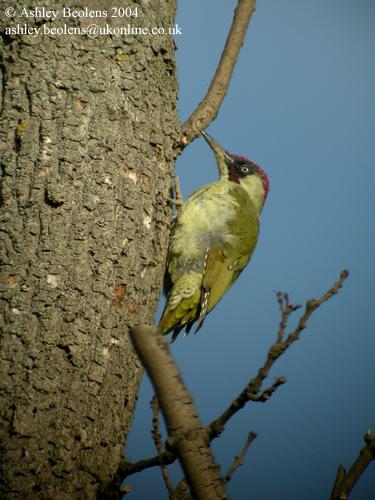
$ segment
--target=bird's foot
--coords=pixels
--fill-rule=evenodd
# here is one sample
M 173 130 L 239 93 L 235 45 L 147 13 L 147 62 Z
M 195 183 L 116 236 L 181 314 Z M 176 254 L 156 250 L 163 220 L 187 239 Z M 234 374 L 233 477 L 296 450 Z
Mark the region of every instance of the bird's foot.
M 167 197 L 167 202 L 173 206 L 176 207 L 177 216 L 179 216 L 180 215 L 181 209 L 184 203 L 183 198 L 181 192 L 179 179 L 176 175 L 174 181 L 174 190 L 173 188 L 174 193 L 174 197 L 168 198 Z

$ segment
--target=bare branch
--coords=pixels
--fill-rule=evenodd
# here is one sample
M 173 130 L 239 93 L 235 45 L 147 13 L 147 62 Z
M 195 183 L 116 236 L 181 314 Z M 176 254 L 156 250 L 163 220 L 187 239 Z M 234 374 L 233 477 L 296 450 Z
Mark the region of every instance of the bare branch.
M 255 439 L 256 439 L 257 435 L 255 432 L 252 431 L 248 434 L 246 442 L 239 455 L 235 457 L 235 459 L 232 465 L 225 476 L 226 483 L 227 482 L 229 482 L 232 478 L 233 475 L 238 468 L 242 465 L 247 452 L 250 446 Z
M 299 335 L 306 326 L 309 319 L 314 311 L 320 307 L 323 303 L 327 301 L 335 295 L 342 287 L 349 274 L 348 270 L 343 270 L 340 274 L 339 278 L 329 290 L 322 296 L 318 300 L 310 299 L 306 304 L 304 313 L 299 322 L 296 328 L 288 337 L 285 343 L 286 345 L 285 350 L 296 340 L 299 338 Z
M 280 356 L 298 339 L 301 332 L 306 326 L 308 321 L 312 314 L 317 308 L 336 294 L 343 285 L 349 274 L 347 270 L 342 271 L 338 280 L 331 286 L 329 290 L 318 299 L 311 299 L 306 304 L 304 312 L 299 321 L 296 328 L 285 339 L 285 334 L 287 325 L 290 315 L 300 307 L 290 303 L 289 298 L 287 294 L 278 293 L 277 298 L 279 305 L 281 317 L 276 341 L 270 348 L 265 362 L 256 375 L 246 386 L 240 394 L 223 413 L 220 417 L 211 422 L 207 429 L 209 442 L 221 434 L 227 421 L 249 401 L 261 402 L 265 402 L 274 394 L 278 387 L 286 382 L 285 377 L 276 377 L 271 386 L 265 389 L 259 394 L 263 382 L 268 376 L 273 365 Z M 133 463 L 123 460 L 120 465 L 118 472 L 123 478 L 140 471 L 154 466 L 163 464 L 167 465 L 173 463 L 176 458 L 175 450 L 167 447 L 167 450 L 160 455 Z
M 309 319 L 314 311 L 338 292 L 349 274 L 345 269 L 341 273 L 339 278 L 326 293 L 318 299 L 311 299 L 306 303 L 305 310 L 298 323 L 294 331 L 289 334 L 284 341 L 286 325 L 291 313 L 300 308 L 290 303 L 287 294 L 279 294 L 277 295 L 282 317 L 280 324 L 276 342 L 269 349 L 267 358 L 263 365 L 258 371 L 257 375 L 250 381 L 239 395 L 222 414 L 219 418 L 212 422 L 208 428 L 210 437 L 216 437 L 222 432 L 227 421 L 250 401 L 258 401 L 263 402 L 267 400 L 258 395 L 263 382 L 268 376 L 271 369 L 279 357 L 298 339 L 301 332 L 306 326 Z M 272 395 L 279 386 L 287 381 L 282 377 L 278 377 L 272 387 L 263 392 L 263 395 Z
M 153 426 L 151 434 L 153 439 L 159 456 L 163 455 L 164 449 L 161 440 L 161 434 L 159 431 L 159 406 L 158 401 L 155 395 L 151 401 L 150 405 L 152 410 L 153 416 Z M 176 493 L 172 482 L 169 476 L 168 472 L 167 467 L 164 463 L 160 463 L 160 467 L 163 479 L 171 500 L 176 500 Z
M 252 15 L 255 9 L 256 0 L 239 0 L 234 13 L 234 17 L 232 23 L 220 61 L 206 95 L 202 101 L 186 122 L 182 126 L 182 136 L 180 142 L 180 147 L 183 148 L 195 139 L 203 129 L 205 129 L 216 117 L 222 102 L 227 92 L 232 74 Z
M 344 467 L 340 464 L 338 467 L 334 485 L 332 491 L 330 498 L 330 500 L 333 500 L 337 498 L 337 495 L 339 499 L 340 498 L 339 491 L 339 487 L 345 477 L 346 473 L 346 471 Z
M 191 491 L 194 498 L 221 499 L 226 497 L 224 481 L 220 475 L 209 445 L 209 439 L 205 428 L 198 418 L 192 399 L 184 385 L 180 374 L 169 352 L 169 345 L 165 338 L 159 333 L 157 328 L 141 325 L 130 330 L 130 336 L 136 351 L 151 380 L 167 425 L 168 433 L 167 448 L 173 449 L 180 462 Z
M 346 500 L 348 497 L 351 491 L 368 466 L 375 458 L 375 436 L 369 429 L 364 436 L 365 446 L 360 451 L 358 456 L 350 469 L 347 473 L 341 464 L 338 468 L 335 483 L 329 500 Z
M 273 382 L 271 386 L 267 388 L 258 396 L 251 395 L 250 398 L 251 401 L 260 402 L 265 402 L 269 400 L 278 387 L 286 383 L 286 378 L 284 377 L 276 377 Z
M 276 296 L 278 301 L 280 313 L 281 313 L 281 320 L 279 326 L 278 334 L 277 339 L 280 343 L 282 341 L 285 335 L 286 328 L 290 315 L 295 311 L 301 307 L 300 305 L 294 305 L 290 304 L 289 300 L 289 296 L 287 293 L 277 292 Z
M 161 464 L 170 465 L 175 461 L 177 457 L 175 452 L 171 449 L 172 450 L 167 450 L 160 455 L 157 455 L 153 457 L 135 462 L 134 463 L 126 460 L 126 459 L 121 460 L 118 470 L 118 475 L 122 477 L 123 479 L 130 475 L 131 475 L 146 469 L 161 465 Z

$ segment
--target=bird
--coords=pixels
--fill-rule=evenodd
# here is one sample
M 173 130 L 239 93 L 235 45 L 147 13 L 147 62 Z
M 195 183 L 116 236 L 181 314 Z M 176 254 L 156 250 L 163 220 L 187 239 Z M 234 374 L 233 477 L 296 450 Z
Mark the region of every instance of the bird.
M 185 328 L 185 337 L 196 323 L 195 333 L 201 328 L 206 316 L 217 304 L 237 279 L 249 261 L 255 248 L 259 232 L 259 219 L 269 191 L 270 185 L 268 177 L 264 170 L 248 158 L 229 153 L 206 132 L 200 132 L 215 155 L 220 178 L 215 182 L 204 185 L 191 194 L 183 205 L 172 229 L 168 252 L 164 288 L 166 303 L 158 328 L 160 333 L 165 334 L 173 332 L 172 341 L 176 339 L 181 330 Z

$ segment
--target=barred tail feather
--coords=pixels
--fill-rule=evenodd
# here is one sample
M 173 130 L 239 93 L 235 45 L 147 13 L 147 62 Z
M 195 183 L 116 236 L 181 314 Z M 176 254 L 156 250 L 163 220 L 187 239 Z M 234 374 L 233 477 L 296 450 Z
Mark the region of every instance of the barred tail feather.
M 210 297 L 210 291 L 208 290 L 202 290 L 202 294 L 201 301 L 199 316 L 197 320 L 197 324 L 193 334 L 195 334 L 199 331 L 202 326 L 204 321 L 207 314 L 209 297 Z

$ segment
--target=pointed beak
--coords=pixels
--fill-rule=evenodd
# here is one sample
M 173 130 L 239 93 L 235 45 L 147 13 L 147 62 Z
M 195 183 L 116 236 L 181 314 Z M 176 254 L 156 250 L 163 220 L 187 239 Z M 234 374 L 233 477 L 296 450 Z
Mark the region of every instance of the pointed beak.
M 229 153 L 223 148 L 208 134 L 204 131 L 200 132 L 210 147 L 213 151 L 215 155 L 220 173 L 220 175 L 228 175 L 228 167 L 233 161 L 233 159 Z

